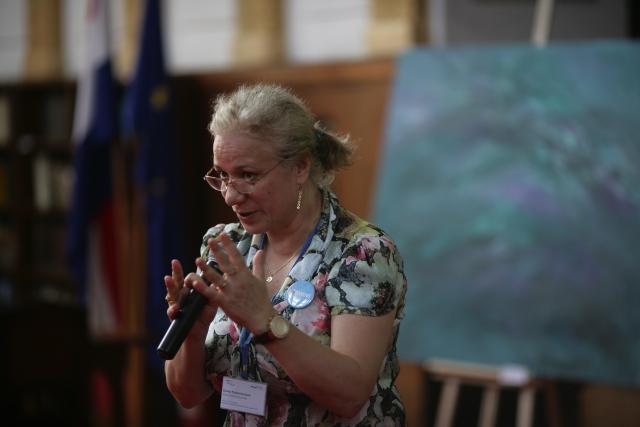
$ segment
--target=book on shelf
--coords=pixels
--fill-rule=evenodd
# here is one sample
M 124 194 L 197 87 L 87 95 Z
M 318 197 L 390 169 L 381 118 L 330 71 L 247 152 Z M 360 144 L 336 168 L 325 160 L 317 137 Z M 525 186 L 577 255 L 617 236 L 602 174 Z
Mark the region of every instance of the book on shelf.
M 33 164 L 33 191 L 34 199 L 33 201 L 35 209 L 39 212 L 48 212 L 52 207 L 52 193 L 51 170 L 51 161 L 43 154 L 38 154 L 35 158 Z
M 51 166 L 52 200 L 52 207 L 58 211 L 66 211 L 69 209 L 71 201 L 71 196 L 73 189 L 73 167 L 67 163 L 56 162 Z
M 70 205 L 72 189 L 73 169 L 70 164 L 52 159 L 43 154 L 39 154 L 34 158 L 33 169 L 33 182 L 34 206 L 38 212 L 46 212 L 55 211 L 59 212 L 66 211 Z
M 53 276 L 62 276 L 67 270 L 67 263 L 65 257 L 65 248 L 66 228 L 64 224 L 53 224 L 47 221 L 36 221 L 33 225 L 33 230 L 30 255 L 34 263 L 35 271 L 42 272 L 49 272 Z
M 13 300 L 13 291 L 14 285 L 12 281 L 5 277 L 0 276 L 0 307 L 5 306 L 5 307 L 13 305 L 14 301 Z
M 15 232 L 9 224 L 0 223 L 0 270 L 6 272 L 11 270 L 15 263 L 17 255 L 17 245 Z
M 50 140 L 47 142 L 52 146 L 56 147 L 61 146 L 67 146 L 69 142 L 66 117 L 69 115 L 66 109 L 65 97 L 63 93 L 52 93 L 45 97 L 43 101 L 42 117 L 43 135 L 41 135 Z
M 4 95 L 0 95 L 0 147 L 7 146 L 9 142 L 10 134 L 10 117 L 9 102 L 8 97 Z
M 8 178 L 9 180 L 8 171 L 8 164 L 4 161 L 0 159 L 0 210 L 4 210 L 8 208 L 9 199 L 8 190 Z

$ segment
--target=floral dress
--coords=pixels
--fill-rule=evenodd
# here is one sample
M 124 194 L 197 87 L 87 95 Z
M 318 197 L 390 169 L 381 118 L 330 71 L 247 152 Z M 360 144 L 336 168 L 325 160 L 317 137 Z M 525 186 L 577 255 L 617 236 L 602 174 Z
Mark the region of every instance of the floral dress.
M 273 301 L 275 309 L 294 326 L 324 345 L 330 346 L 332 315 L 353 314 L 367 316 L 381 316 L 396 310 L 392 342 L 381 367 L 377 381 L 368 400 L 357 415 L 350 419 L 338 417 L 314 402 L 297 388 L 274 357 L 262 345 L 250 343 L 249 349 L 248 379 L 267 383 L 267 412 L 265 417 L 229 411 L 224 426 L 405 426 L 404 408 L 395 384 L 399 369 L 396 345 L 400 323 L 404 315 L 404 303 L 407 285 L 402 260 L 392 240 L 381 230 L 344 209 L 330 191 L 324 191 L 322 212 L 316 230 L 306 251 L 294 266 Z M 240 378 L 240 352 L 239 345 L 240 329 L 220 308 L 211 324 L 205 342 L 206 359 L 205 376 L 219 390 L 224 375 Z M 230 236 L 250 268 L 255 253 L 260 248 L 264 236 L 247 234 L 239 223 L 214 226 L 205 234 L 201 254 L 205 258 L 209 255 L 205 242 L 223 231 Z M 286 288 L 298 280 L 309 281 L 314 285 L 315 293 L 312 303 L 304 308 L 295 308 L 289 305 L 285 297 Z

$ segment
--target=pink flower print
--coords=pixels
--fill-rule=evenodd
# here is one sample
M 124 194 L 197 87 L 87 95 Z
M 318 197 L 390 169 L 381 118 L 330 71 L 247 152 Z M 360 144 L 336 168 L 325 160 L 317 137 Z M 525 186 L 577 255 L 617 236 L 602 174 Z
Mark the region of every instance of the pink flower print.
M 212 375 L 212 384 L 217 391 L 219 393 L 220 393 L 222 389 L 223 377 L 222 375 Z
M 347 257 L 345 262 L 347 266 L 355 262 L 362 261 L 367 259 L 367 252 L 369 252 L 365 246 L 361 244 L 357 246 L 355 255 L 351 255 Z
M 328 273 L 324 273 L 317 276 L 314 286 L 317 292 L 322 292 L 326 286 L 327 281 L 328 277 Z
M 284 300 L 274 306 L 274 308 L 278 313 L 282 313 L 286 307 L 287 308 L 289 305 L 289 303 L 285 300 Z
M 374 252 L 380 249 L 380 242 L 379 238 L 376 238 L 366 237 L 360 240 L 360 247 L 364 248 L 367 254 L 368 253 Z
M 229 334 L 233 343 L 234 343 L 238 342 L 239 336 L 239 332 L 235 323 L 231 322 L 229 323 L 231 323 L 229 327 Z
M 229 415 L 230 421 L 230 425 L 233 427 L 244 427 L 245 425 L 244 418 L 243 414 L 235 412 L 230 412 Z
M 286 419 L 288 412 L 288 401 L 285 395 L 278 393 L 273 393 L 270 399 L 267 399 L 268 411 L 269 418 L 272 425 L 282 425 Z
M 312 326 L 322 331 L 327 331 L 330 327 L 330 314 L 329 307 L 325 304 L 320 303 L 318 306 L 318 311 L 317 318 L 311 322 Z
M 359 245 L 357 249 L 357 256 L 358 260 L 365 260 L 367 257 L 367 253 L 366 255 L 365 248 L 361 245 Z
M 386 246 L 393 252 L 395 251 L 395 246 L 394 242 L 387 237 L 385 236 L 381 236 L 380 239 L 382 244 L 383 244 Z

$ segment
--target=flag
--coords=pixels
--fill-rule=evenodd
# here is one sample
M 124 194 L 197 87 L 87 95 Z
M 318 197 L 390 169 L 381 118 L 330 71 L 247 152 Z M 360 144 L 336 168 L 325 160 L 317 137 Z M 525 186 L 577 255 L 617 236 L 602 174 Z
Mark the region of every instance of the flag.
M 165 70 L 161 25 L 160 2 L 156 0 L 146 1 L 136 68 L 126 93 L 123 108 L 123 123 L 125 135 L 134 137 L 137 142 L 136 157 L 134 163 L 135 186 L 142 195 L 146 221 L 147 275 L 145 309 L 147 335 L 150 339 L 150 361 L 152 366 L 161 367 L 163 361 L 157 356 L 155 349 L 169 324 L 166 314 L 165 290 L 162 278 L 171 271 L 170 261 L 175 258 L 183 260 L 182 221 L 180 210 L 182 204 L 179 199 L 179 163 L 177 153 L 169 83 Z
M 117 226 L 115 219 L 111 161 L 113 141 L 116 135 L 116 86 L 112 77 L 108 33 L 108 0 L 89 0 L 86 17 L 86 49 L 84 68 L 81 72 L 78 82 L 73 128 L 75 177 L 68 226 L 66 249 L 71 269 L 81 288 L 82 297 L 87 309 L 89 330 L 93 336 L 115 335 L 121 332 L 124 325 L 122 303 L 120 292 L 117 256 Z

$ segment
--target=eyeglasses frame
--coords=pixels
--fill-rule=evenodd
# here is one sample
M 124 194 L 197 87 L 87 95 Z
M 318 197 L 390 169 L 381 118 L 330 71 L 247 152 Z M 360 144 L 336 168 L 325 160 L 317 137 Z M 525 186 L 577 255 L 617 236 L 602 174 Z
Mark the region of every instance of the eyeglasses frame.
M 235 191 L 241 194 L 246 195 L 250 194 L 254 192 L 256 184 L 260 182 L 264 178 L 271 172 L 274 170 L 288 158 L 283 158 L 276 163 L 276 164 L 260 175 L 251 183 L 244 182 L 251 186 L 251 190 L 247 192 L 239 191 L 237 187 L 232 183 L 238 180 L 242 180 L 242 178 L 236 178 L 230 177 L 227 183 L 222 178 L 214 176 L 209 175 L 215 168 L 215 166 L 212 166 L 203 177 L 203 180 L 213 189 L 223 194 L 227 192 L 229 185 L 234 185 Z M 219 179 L 221 184 L 219 189 L 214 186 L 209 180 L 209 178 L 214 179 Z

